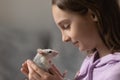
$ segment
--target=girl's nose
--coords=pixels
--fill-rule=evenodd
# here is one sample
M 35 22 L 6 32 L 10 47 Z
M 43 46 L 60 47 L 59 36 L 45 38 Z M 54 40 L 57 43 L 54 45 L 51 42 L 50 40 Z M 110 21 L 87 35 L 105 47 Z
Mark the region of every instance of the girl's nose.
M 65 42 L 69 42 L 70 41 L 70 37 L 65 35 L 62 36 L 62 41 Z

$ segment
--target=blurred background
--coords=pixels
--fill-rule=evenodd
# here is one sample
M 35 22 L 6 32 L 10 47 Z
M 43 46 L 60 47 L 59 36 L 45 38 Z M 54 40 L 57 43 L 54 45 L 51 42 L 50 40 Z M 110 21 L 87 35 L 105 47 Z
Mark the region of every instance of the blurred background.
M 72 45 L 68 43 L 63 43 L 61 39 L 61 34 L 57 27 L 56 26 L 52 17 L 51 6 L 51 0 L 0 0 L 0 80 L 23 80 L 26 78 L 25 77 L 20 71 L 21 66 L 24 61 L 28 59 L 33 59 L 33 58 L 36 54 L 36 50 L 39 48 L 51 48 L 59 51 L 60 53 L 60 55 L 55 58 L 54 59 L 53 61 L 57 67 L 58 67 L 61 72 L 64 72 L 65 69 L 66 71 L 67 69 L 68 73 L 66 77 L 71 79 L 74 78 L 75 73 L 79 70 L 81 64 L 85 56 L 84 54 L 79 52 L 79 50 Z

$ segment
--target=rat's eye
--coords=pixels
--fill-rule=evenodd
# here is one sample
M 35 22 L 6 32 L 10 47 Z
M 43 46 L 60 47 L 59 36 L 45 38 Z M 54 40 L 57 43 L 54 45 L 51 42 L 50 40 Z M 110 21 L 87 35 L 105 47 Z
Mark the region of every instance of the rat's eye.
M 48 53 L 52 53 L 52 51 L 48 51 Z

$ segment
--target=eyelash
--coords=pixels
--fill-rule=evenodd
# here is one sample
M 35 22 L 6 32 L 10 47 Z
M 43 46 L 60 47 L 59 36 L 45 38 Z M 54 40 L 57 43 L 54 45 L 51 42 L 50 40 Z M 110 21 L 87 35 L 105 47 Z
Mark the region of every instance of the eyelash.
M 61 27 L 64 29 L 69 29 L 70 27 L 70 25 L 68 24 L 64 25 Z

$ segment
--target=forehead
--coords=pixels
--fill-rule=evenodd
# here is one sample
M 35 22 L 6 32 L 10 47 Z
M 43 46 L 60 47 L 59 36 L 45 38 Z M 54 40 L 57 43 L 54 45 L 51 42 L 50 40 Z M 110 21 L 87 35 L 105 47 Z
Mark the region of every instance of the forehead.
M 57 23 L 65 19 L 71 19 L 73 15 L 74 14 L 69 13 L 71 12 L 64 11 L 59 8 L 55 5 L 53 5 L 52 8 L 53 16 L 56 23 Z

